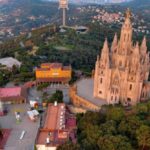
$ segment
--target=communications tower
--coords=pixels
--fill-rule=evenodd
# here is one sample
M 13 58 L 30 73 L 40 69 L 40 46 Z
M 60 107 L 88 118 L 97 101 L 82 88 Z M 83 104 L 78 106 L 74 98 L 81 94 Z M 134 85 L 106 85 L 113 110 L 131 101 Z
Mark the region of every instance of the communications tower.
M 63 17 L 62 15 L 63 19 L 62 17 L 62 23 L 63 27 L 66 26 L 66 11 L 68 8 L 68 0 L 59 0 L 59 9 L 62 9 L 63 13 Z

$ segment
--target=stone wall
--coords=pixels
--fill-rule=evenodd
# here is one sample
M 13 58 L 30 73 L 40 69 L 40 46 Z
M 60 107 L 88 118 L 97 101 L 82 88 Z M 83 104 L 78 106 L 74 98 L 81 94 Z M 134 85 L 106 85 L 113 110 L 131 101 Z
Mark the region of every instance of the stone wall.
M 100 107 L 94 104 L 83 98 L 78 95 L 77 94 L 77 88 L 75 83 L 72 87 L 71 85 L 69 89 L 69 94 L 71 101 L 73 104 L 74 105 L 78 107 L 84 108 L 88 110 L 97 111 L 101 108 Z

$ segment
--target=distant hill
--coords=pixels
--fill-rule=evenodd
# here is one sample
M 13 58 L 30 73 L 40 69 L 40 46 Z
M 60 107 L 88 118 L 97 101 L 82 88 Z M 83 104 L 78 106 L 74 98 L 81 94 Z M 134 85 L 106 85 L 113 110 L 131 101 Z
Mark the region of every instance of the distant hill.
M 133 0 L 69 0 L 69 3 L 82 4 L 92 3 L 93 4 L 102 4 L 115 3 L 113 4 L 117 3 L 128 2 Z M 57 2 L 60 0 L 42 0 L 45 1 Z
M 148 8 L 149 10 L 150 6 L 150 0 L 133 0 L 133 1 L 126 3 L 122 4 L 124 5 L 131 8 L 131 7 L 137 9 L 138 8 L 142 9 L 140 8 Z

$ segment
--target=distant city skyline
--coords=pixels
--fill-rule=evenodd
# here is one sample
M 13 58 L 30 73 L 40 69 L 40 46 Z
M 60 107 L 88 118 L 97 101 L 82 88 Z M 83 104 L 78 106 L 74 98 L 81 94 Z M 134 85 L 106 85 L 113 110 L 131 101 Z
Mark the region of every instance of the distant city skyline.
M 86 3 L 95 3 L 99 4 L 110 3 L 119 3 L 133 1 L 131 0 L 69 0 L 69 3 L 83 3 L 81 4 Z M 55 2 L 60 0 L 44 0 L 47 1 L 52 1 Z

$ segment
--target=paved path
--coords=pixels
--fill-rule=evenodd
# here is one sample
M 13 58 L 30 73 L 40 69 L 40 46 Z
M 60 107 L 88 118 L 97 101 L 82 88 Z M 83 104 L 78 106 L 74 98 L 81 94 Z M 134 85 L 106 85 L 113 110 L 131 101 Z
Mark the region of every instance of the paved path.
M 49 96 L 50 95 L 51 95 L 57 91 L 55 90 L 59 90 L 63 91 L 63 99 L 65 103 L 69 103 L 70 99 L 69 98 L 69 86 L 65 85 L 59 85 L 53 84 L 55 85 L 51 85 L 45 89 L 41 92 L 42 91 L 37 91 L 36 87 L 33 87 L 29 89 L 28 94 L 28 100 L 38 100 L 36 101 L 41 102 L 42 100 L 42 96 L 44 92 L 47 92 Z
M 7 142 L 5 146 L 5 150 L 33 150 L 34 143 L 37 133 L 39 125 L 40 119 L 36 122 L 34 122 L 30 121 L 26 113 L 27 109 L 28 111 L 29 105 L 27 104 L 20 104 L 16 105 L 10 105 L 9 107 L 9 111 L 8 115 L 1 117 L 0 118 L 0 123 L 3 129 L 4 128 L 11 128 L 12 130 Z M 17 124 L 16 121 L 14 113 L 15 110 L 20 110 L 21 114 L 21 123 Z M 25 130 L 25 134 L 22 140 L 19 139 L 23 130 Z

